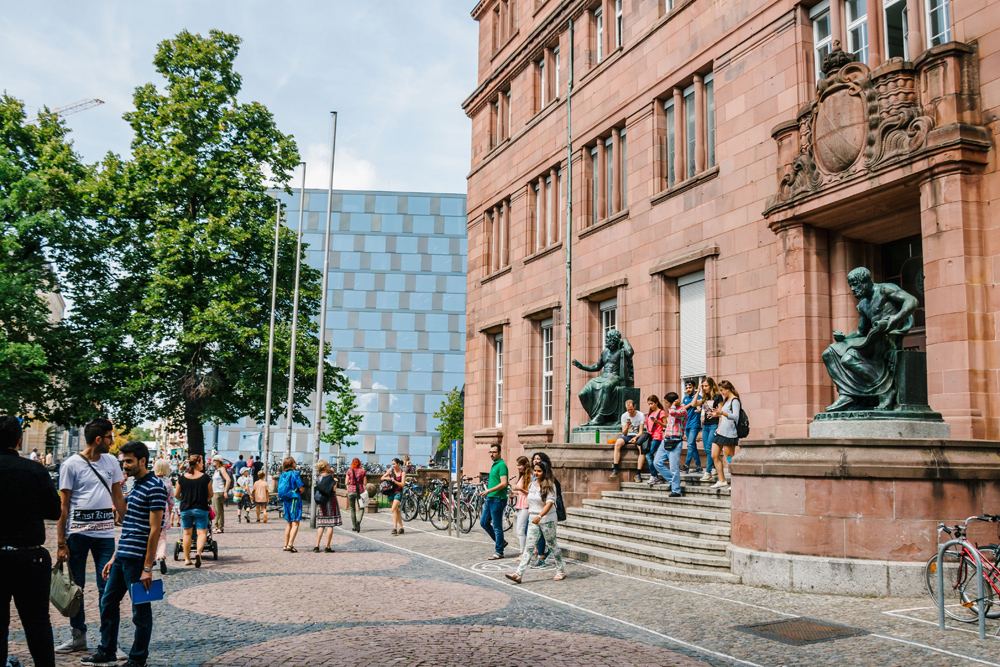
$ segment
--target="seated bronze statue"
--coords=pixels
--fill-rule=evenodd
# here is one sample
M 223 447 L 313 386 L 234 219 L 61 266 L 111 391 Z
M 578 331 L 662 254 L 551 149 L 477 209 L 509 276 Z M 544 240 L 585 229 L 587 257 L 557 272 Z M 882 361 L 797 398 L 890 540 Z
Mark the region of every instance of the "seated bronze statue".
M 575 367 L 588 372 L 601 371 L 601 375 L 588 381 L 579 394 L 579 398 L 589 417 L 589 421 L 582 426 L 613 424 L 617 424 L 620 416 L 617 387 L 633 387 L 634 377 L 632 359 L 634 352 L 632 347 L 617 329 L 610 329 L 606 335 L 605 346 L 597 363 L 591 366 L 584 365 L 575 359 L 571 362 Z
M 857 308 L 860 317 L 857 330 L 846 335 L 839 331 L 833 331 L 834 342 L 821 355 L 829 374 L 840 394 L 838 399 L 825 410 L 828 412 L 872 408 L 883 410 L 891 410 L 895 400 L 893 353 L 901 348 L 901 340 L 913 324 L 913 314 L 918 306 L 917 299 L 892 283 L 875 283 L 869 270 L 860 266 L 849 273 L 847 279 L 854 296 L 859 300 Z

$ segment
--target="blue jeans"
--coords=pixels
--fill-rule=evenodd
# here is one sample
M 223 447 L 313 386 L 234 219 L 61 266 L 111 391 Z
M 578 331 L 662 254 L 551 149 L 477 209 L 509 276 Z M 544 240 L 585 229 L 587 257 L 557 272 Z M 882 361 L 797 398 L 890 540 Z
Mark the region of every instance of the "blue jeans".
M 683 441 L 679 439 L 672 440 L 668 439 L 663 441 L 654 461 L 655 468 L 660 477 L 665 480 L 670 480 L 672 492 L 680 493 L 681 489 L 680 484 L 680 474 L 679 463 L 681 446 Z M 668 458 L 670 469 L 667 469 L 666 465 Z
M 180 511 L 180 520 L 182 529 L 207 530 L 209 526 L 209 514 L 208 510 L 194 509 Z
M 685 466 L 690 467 L 693 458 L 695 462 L 695 466 L 701 468 L 701 462 L 697 446 L 697 436 L 701 426 L 697 426 L 692 428 L 687 428 L 685 432 L 687 447 Z
M 97 653 L 104 657 L 113 658 L 118 647 L 118 636 L 120 624 L 120 603 L 131 585 L 138 582 L 142 574 L 144 561 L 140 558 L 117 558 L 113 564 L 101 600 L 101 643 Z M 128 658 L 138 665 L 146 665 L 153 624 L 151 603 L 132 604 L 133 615 L 132 619 L 135 630 L 133 643 Z
M 70 554 L 68 563 L 74 582 L 82 588 L 86 581 L 86 566 L 88 554 L 93 554 L 98 592 L 98 599 L 102 598 L 106 585 L 106 581 L 101 574 L 105 566 L 115 553 L 115 541 L 114 537 L 101 538 L 80 534 L 70 534 L 66 541 Z M 79 612 L 70 620 L 70 624 L 73 629 L 86 632 L 87 626 L 85 620 L 84 605 L 81 601 Z
M 654 468 L 654 463 L 655 455 L 662 441 L 653 439 L 651 442 L 649 450 L 645 455 L 649 470 L 649 475 L 654 476 L 657 474 Z
M 502 519 L 505 506 L 507 502 L 507 498 L 499 498 L 487 497 L 483 510 L 481 518 L 481 526 L 485 531 L 495 542 L 495 549 L 497 554 L 503 554 L 505 544 Z
M 709 474 L 713 471 L 714 467 L 712 456 L 712 444 L 719 424 L 712 424 L 702 426 L 702 439 L 707 461 L 706 470 Z

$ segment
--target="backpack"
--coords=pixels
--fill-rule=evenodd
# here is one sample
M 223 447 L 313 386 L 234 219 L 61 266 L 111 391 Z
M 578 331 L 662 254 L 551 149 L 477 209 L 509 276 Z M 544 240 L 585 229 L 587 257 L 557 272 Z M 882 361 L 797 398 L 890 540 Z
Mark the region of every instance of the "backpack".
M 329 486 L 332 487 L 332 484 L 329 485 L 325 484 L 326 480 L 324 480 L 314 484 L 314 491 L 313 495 L 314 499 L 317 504 L 324 504 L 330 501 L 332 494 L 328 491 L 333 491 L 331 487 L 329 490 L 325 487 Z
M 561 486 L 557 479 L 555 483 L 557 499 L 556 502 L 556 509 L 557 521 L 565 521 L 567 518 L 566 511 L 561 491 Z
M 750 424 L 748 416 L 741 406 L 740 411 L 736 425 L 737 438 L 746 438 L 749 434 L 750 428 Z
M 280 476 L 277 488 L 277 494 L 279 499 L 284 500 L 292 499 L 295 495 L 294 490 L 292 487 L 292 478 L 290 471 L 286 471 Z

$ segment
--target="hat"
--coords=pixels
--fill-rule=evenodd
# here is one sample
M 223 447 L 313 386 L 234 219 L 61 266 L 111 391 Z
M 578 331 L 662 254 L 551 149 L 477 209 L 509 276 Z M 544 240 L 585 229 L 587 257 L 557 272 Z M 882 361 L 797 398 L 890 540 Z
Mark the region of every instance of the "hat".
M 211 459 L 214 461 L 222 461 L 224 460 L 222 456 L 217 454 Z

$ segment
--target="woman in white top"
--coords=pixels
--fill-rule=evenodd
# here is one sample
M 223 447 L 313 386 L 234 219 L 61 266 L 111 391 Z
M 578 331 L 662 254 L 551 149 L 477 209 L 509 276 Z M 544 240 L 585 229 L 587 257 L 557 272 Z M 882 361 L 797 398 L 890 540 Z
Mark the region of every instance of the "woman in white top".
M 557 500 L 554 477 L 549 465 L 540 461 L 533 466 L 534 480 L 530 486 L 527 498 L 529 506 L 529 519 L 526 548 L 523 553 L 516 573 L 506 573 L 506 577 L 519 584 L 522 580 L 522 575 L 537 550 L 537 541 L 540 536 L 545 538 L 546 544 L 555 560 L 556 566 L 556 574 L 553 580 L 560 581 L 565 578 L 564 565 L 560 549 L 556 541 L 556 529 L 557 521 L 555 504 Z
M 517 458 L 518 477 L 513 487 L 516 501 L 515 508 L 518 512 L 516 526 L 521 555 L 525 550 L 529 513 L 529 507 L 527 498 L 531 482 L 531 463 L 524 455 Z
M 718 429 L 714 438 L 712 456 L 715 468 L 719 476 L 719 480 L 709 488 L 725 488 L 729 486 L 725 476 L 724 465 L 727 457 L 734 457 L 738 441 L 736 425 L 740 415 L 741 405 L 738 393 L 733 385 L 727 380 L 723 380 L 718 385 L 724 400 L 724 404 L 710 413 L 710 416 L 719 418 Z
M 212 508 L 215 513 L 214 525 L 218 533 L 224 533 L 225 517 L 225 501 L 232 484 L 232 480 L 221 456 L 217 455 L 212 459 L 216 469 L 212 477 L 212 488 L 213 492 L 212 503 Z

